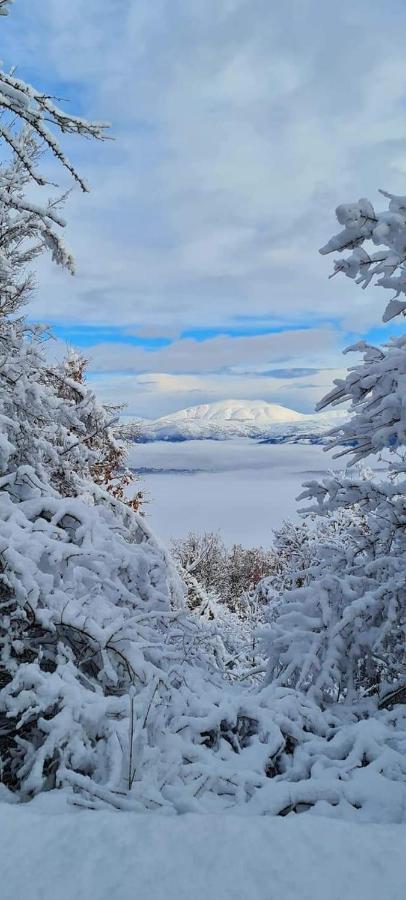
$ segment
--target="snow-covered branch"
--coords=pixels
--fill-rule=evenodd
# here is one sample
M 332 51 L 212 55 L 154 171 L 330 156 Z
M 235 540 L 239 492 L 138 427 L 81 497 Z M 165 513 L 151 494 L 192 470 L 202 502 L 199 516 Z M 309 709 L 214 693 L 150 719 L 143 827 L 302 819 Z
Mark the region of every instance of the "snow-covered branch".
M 88 191 L 87 184 L 63 151 L 57 139 L 49 129 L 48 124 L 54 125 L 62 134 L 76 134 L 86 138 L 101 140 L 106 139 L 107 124 L 89 121 L 66 113 L 59 109 L 48 96 L 38 91 L 32 86 L 10 74 L 0 71 L 0 108 L 9 114 L 10 125 L 0 125 L 0 135 L 18 157 L 32 179 L 39 185 L 45 185 L 46 181 L 19 144 L 20 126 L 28 127 L 69 173 L 84 191 Z

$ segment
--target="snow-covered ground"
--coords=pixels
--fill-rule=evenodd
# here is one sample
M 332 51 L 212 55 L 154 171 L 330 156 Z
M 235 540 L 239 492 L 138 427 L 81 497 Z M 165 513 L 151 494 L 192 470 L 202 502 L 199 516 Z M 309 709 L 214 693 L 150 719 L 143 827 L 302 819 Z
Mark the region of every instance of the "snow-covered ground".
M 317 477 L 331 468 L 343 467 L 343 461 L 334 460 L 319 446 L 258 444 L 248 439 L 235 439 L 227 442 L 207 441 L 191 441 L 180 443 L 159 442 L 148 444 L 136 444 L 130 449 L 129 464 L 135 468 L 143 470 L 141 487 L 147 493 L 146 517 L 162 539 L 184 535 L 189 531 L 220 530 L 226 542 L 240 542 L 245 545 L 269 544 L 272 530 L 284 520 L 297 516 L 297 498 L 304 480 Z
M 405 893 L 406 826 L 359 825 L 304 815 L 291 815 L 284 819 L 267 819 L 263 817 L 186 815 L 174 817 L 120 812 L 67 809 L 62 795 L 57 793 L 39 796 L 30 804 L 18 805 L 0 804 L 0 840 L 1 900 L 90 900 L 219 900 L 403 900 Z

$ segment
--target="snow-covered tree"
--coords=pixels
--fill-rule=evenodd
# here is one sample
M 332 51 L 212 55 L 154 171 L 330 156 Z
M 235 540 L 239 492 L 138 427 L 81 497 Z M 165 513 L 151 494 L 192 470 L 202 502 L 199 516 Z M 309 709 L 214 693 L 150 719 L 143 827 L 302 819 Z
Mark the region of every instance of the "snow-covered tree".
M 53 98 L 12 74 L 0 69 L 0 108 L 2 115 L 0 122 L 0 137 L 18 159 L 32 181 L 41 187 L 48 182 L 40 172 L 37 164 L 38 160 L 32 157 L 21 140 L 21 134 L 28 127 L 37 142 L 46 149 L 50 150 L 52 154 L 66 170 L 83 191 L 88 191 L 86 182 L 65 154 L 50 125 L 59 133 L 79 135 L 83 137 L 101 140 L 105 138 L 108 125 L 98 122 L 91 122 L 65 112 L 55 104 Z M 2 14 L 8 13 L 8 3 L 2 3 Z
M 10 114 L 11 124 L 1 124 L 0 134 L 11 150 L 11 160 L 0 169 L 0 542 L 0 749 L 2 781 L 26 795 L 76 777 L 77 782 L 115 784 L 135 779 L 129 724 L 140 709 L 145 727 L 153 695 L 158 691 L 159 673 L 173 656 L 165 646 L 175 635 L 167 630 L 171 612 L 182 600 L 181 588 L 164 550 L 153 540 L 143 520 L 101 486 L 110 487 L 115 465 L 106 459 L 106 440 L 115 445 L 108 433 L 108 413 L 98 405 L 92 393 L 80 384 L 70 366 L 51 368 L 43 353 L 44 328 L 30 326 L 19 313 L 33 286 L 28 267 L 49 246 L 55 261 L 72 270 L 72 259 L 63 247 L 58 231 L 63 224 L 54 201 L 40 207 L 25 200 L 30 182 L 45 183 L 37 169 L 39 139 L 85 188 L 84 183 L 44 124 L 50 121 L 62 131 L 101 138 L 101 127 L 61 113 L 48 98 L 20 80 L 0 74 L 0 105 Z
M 31 267 L 37 257 L 46 250 L 50 251 L 54 262 L 64 267 L 73 274 L 74 268 L 73 258 L 62 240 L 61 230 L 66 224 L 59 210 L 64 198 L 49 200 L 45 206 L 35 205 L 26 200 L 25 193 L 32 178 L 19 157 L 16 153 L 9 162 L 1 162 L 0 167 L 0 316 L 9 315 L 18 312 L 29 299 L 34 283 Z M 38 144 L 30 128 L 24 127 L 16 139 L 18 145 L 33 165 L 40 155 Z
M 194 581 L 199 583 L 205 591 L 213 591 L 219 594 L 223 594 L 222 587 L 224 582 L 227 556 L 227 548 L 218 532 L 205 532 L 201 534 L 190 532 L 185 538 L 173 539 L 171 546 L 173 555 L 181 567 Z
M 114 428 L 118 425 L 121 406 L 101 406 L 86 383 L 86 375 L 87 361 L 84 356 L 71 347 L 60 365 L 48 370 L 49 376 L 54 382 L 58 395 L 75 404 L 77 416 L 83 428 L 77 435 L 76 444 L 79 446 L 86 445 L 86 451 L 89 455 L 88 477 L 106 490 L 116 499 L 126 503 L 131 509 L 138 510 L 142 502 L 142 493 L 136 483 L 136 476 L 126 465 L 127 448 L 124 436 L 115 437 Z
M 274 553 L 270 550 L 265 550 L 261 547 L 247 548 L 235 543 L 230 549 L 227 555 L 226 580 L 224 595 L 224 600 L 232 610 L 241 608 L 239 602 L 244 595 L 253 591 L 260 579 L 272 571 L 274 563 Z
M 317 697 L 350 699 L 365 692 L 382 691 L 387 682 L 396 682 L 406 676 L 406 593 L 403 574 L 406 562 L 404 451 L 406 441 L 403 409 L 405 402 L 406 341 L 403 335 L 379 349 L 363 343 L 349 349 L 363 351 L 363 362 L 351 368 L 345 379 L 337 379 L 331 392 L 318 407 L 350 400 L 350 419 L 331 433 L 331 447 L 340 447 L 339 454 L 349 454 L 353 462 L 363 460 L 372 453 L 383 451 L 388 462 L 386 473 L 332 475 L 319 482 L 307 483 L 301 498 L 310 502 L 309 511 L 331 518 L 344 512 L 353 517 L 349 540 L 338 546 L 333 561 L 327 557 L 316 581 L 301 590 L 287 594 L 279 609 L 278 619 L 269 632 L 270 675 L 282 683 L 313 690 Z M 335 272 L 343 272 L 365 288 L 372 280 L 385 289 L 395 289 L 396 295 L 385 308 L 384 320 L 403 314 L 406 302 L 399 299 L 406 290 L 405 262 L 406 240 L 406 198 L 385 194 L 389 199 L 389 210 L 376 212 L 369 200 L 338 207 L 337 218 L 345 228 L 322 249 L 322 253 L 352 249 L 350 256 L 335 261 Z M 375 252 L 370 251 L 368 241 L 381 248 Z
M 203 587 L 205 591 L 212 592 L 232 610 L 242 612 L 248 609 L 246 604 L 239 605 L 240 599 L 254 588 L 262 578 L 272 572 L 276 557 L 273 551 L 258 547 L 247 548 L 237 544 L 227 547 L 218 532 L 206 532 L 201 535 L 190 532 L 184 539 L 177 539 L 172 542 L 172 551 L 183 570 Z
M 13 0 L 0 0 L 0 15 L 3 16 L 8 15 L 9 11 L 9 9 Z

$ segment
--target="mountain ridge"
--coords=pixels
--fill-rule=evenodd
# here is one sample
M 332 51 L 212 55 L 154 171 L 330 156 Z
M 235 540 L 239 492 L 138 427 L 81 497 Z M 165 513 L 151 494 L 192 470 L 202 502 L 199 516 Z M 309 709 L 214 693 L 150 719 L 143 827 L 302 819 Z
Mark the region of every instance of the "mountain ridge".
M 178 441 L 210 439 L 215 440 L 226 440 L 238 437 L 245 437 L 279 443 L 297 441 L 319 443 L 324 442 L 323 435 L 342 418 L 343 413 L 328 413 L 310 415 L 298 412 L 287 407 L 261 400 L 225 400 L 188 407 L 155 419 L 137 423 L 137 440 L 141 442 L 160 441 Z
M 265 424 L 304 420 L 304 414 L 278 404 L 260 400 L 253 400 L 247 401 L 228 399 L 230 400 L 218 401 L 184 408 L 161 418 L 157 421 L 164 419 L 168 421 L 184 421 L 197 420 L 201 421 L 242 422 L 250 421 Z

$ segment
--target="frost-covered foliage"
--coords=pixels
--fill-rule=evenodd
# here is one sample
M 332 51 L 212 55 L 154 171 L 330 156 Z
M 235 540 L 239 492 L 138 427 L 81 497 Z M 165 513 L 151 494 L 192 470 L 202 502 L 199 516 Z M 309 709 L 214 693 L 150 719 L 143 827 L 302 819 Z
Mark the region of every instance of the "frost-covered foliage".
M 10 11 L 10 7 L 13 0 L 0 0 L 0 15 L 3 16 L 8 15 L 9 11 Z
M 161 668 L 172 666 L 174 631 L 167 628 L 183 596 L 165 552 L 154 542 L 142 520 L 89 478 L 100 454 L 95 438 L 95 425 L 104 436 L 108 423 L 105 411 L 98 406 L 93 395 L 61 372 L 50 370 L 42 353 L 41 330 L 31 329 L 23 322 L 0 317 L 0 568 L 1 618 L 0 659 L 0 749 L 3 781 L 27 794 L 63 781 L 67 772 L 117 784 L 118 753 L 129 767 L 128 735 L 133 690 L 137 689 L 144 699 L 132 701 L 137 712 Z M 186 636 L 182 630 L 180 639 L 183 649 Z
M 288 534 L 290 549 L 279 580 L 264 584 L 277 600 L 264 639 L 269 660 L 267 680 L 276 705 L 277 690 L 286 690 L 296 708 L 295 723 L 300 728 L 303 706 L 309 705 L 309 714 L 302 733 L 295 733 L 292 757 L 276 767 L 271 788 L 260 793 L 264 812 L 267 807 L 266 796 L 275 801 L 280 792 L 291 799 L 286 809 L 306 810 L 309 803 L 315 812 L 385 821 L 405 821 L 402 806 L 405 800 L 406 596 L 404 572 L 406 566 L 404 452 L 404 338 L 397 338 L 381 349 L 362 343 L 351 349 L 364 351 L 363 363 L 351 369 L 345 379 L 336 381 L 334 389 L 318 407 L 350 401 L 350 420 L 331 431 L 331 445 L 350 455 L 351 463 L 362 461 L 370 454 L 385 450 L 386 467 L 380 472 L 352 470 L 305 484 L 302 497 L 312 518 Z M 335 263 L 335 272 L 342 271 L 366 287 L 371 281 L 398 292 L 386 308 L 385 321 L 404 312 L 406 303 L 399 298 L 405 291 L 406 199 L 390 196 L 389 212 L 376 213 L 368 201 L 337 208 L 337 218 L 344 228 L 321 252 L 353 250 L 350 256 Z M 384 248 L 374 253 L 363 246 L 368 240 Z
M 61 364 L 48 371 L 59 396 L 75 404 L 79 418 L 82 422 L 82 431 L 77 435 L 79 447 L 84 443 L 89 457 L 87 476 L 98 485 L 104 488 L 116 499 L 124 502 L 132 509 L 139 510 L 142 502 L 142 493 L 139 489 L 136 476 L 126 465 L 127 445 L 124 435 L 115 436 L 115 429 L 122 406 L 105 405 L 101 407 L 92 391 L 86 386 L 86 376 L 87 360 L 77 351 L 70 348 Z
M 352 453 L 353 459 L 358 460 L 386 448 L 393 450 L 406 445 L 406 420 L 403 412 L 405 391 L 404 378 L 406 367 L 406 339 L 404 335 L 379 348 L 360 342 L 347 350 L 364 352 L 363 363 L 350 369 L 346 378 L 334 380 L 335 387 L 319 404 L 318 409 L 350 400 L 353 414 L 351 419 L 332 432 L 331 447 L 347 442 L 353 445 L 343 452 Z M 384 322 L 405 314 L 406 306 L 406 197 L 399 197 L 381 191 L 389 200 L 389 209 L 383 212 L 376 212 L 369 201 L 361 200 L 356 204 L 339 206 L 336 212 L 339 222 L 345 226 L 344 230 L 330 240 L 320 252 L 326 253 L 348 249 L 354 250 L 349 256 L 336 260 L 334 265 L 335 273 L 342 272 L 366 288 L 371 282 L 382 288 L 395 291 L 395 296 L 388 302 L 383 317 Z M 383 249 L 370 253 L 364 245 L 369 242 Z
M 82 426 L 85 439 L 86 407 L 62 395 L 53 379 L 44 380 L 44 362 L 36 333 L 26 335 L 23 323 L 3 321 L 5 361 L 0 372 L 2 439 L 0 461 L 1 634 L 0 651 L 0 747 L 3 782 L 25 797 L 51 786 L 71 786 L 97 801 L 155 807 L 189 805 L 207 767 L 213 765 L 207 793 L 217 796 L 225 777 L 226 764 L 209 752 L 208 740 L 246 744 L 247 712 L 242 713 L 240 695 L 226 696 L 222 674 L 230 655 L 220 637 L 206 622 L 188 617 L 183 610 L 183 589 L 169 560 L 140 517 L 88 479 L 91 450 L 77 438 Z M 113 792 L 131 793 L 127 801 Z
M 109 432 L 110 412 L 97 403 L 94 393 L 70 377 L 62 366 L 51 367 L 45 358 L 43 350 L 44 329 L 40 326 L 30 326 L 23 320 L 14 320 L 0 316 L 0 345 L 2 354 L 0 360 L 0 403 L 1 413 L 0 470 L 4 474 L 17 471 L 19 466 L 29 464 L 39 479 L 47 482 L 63 496 L 75 496 L 83 490 L 83 479 L 90 478 L 95 467 L 98 472 L 106 454 L 105 446 L 114 441 Z M 110 485 L 107 477 L 103 487 L 108 489 Z
M 356 523 L 364 533 L 366 526 L 365 520 L 359 509 L 357 512 L 338 509 L 330 516 L 322 517 L 310 511 L 302 522 L 285 521 L 280 528 L 274 530 L 274 551 L 273 564 L 268 575 L 260 580 L 255 589 L 256 595 L 273 610 L 268 609 L 268 615 L 274 615 L 274 607 L 286 593 L 310 584 L 316 580 L 325 565 L 330 563 L 333 568 L 336 559 L 350 546 L 356 535 L 355 529 Z M 363 472 L 359 479 L 367 477 Z
M 0 141 L 10 152 L 11 159 L 2 160 L 0 167 L 0 315 L 13 313 L 26 301 L 34 282 L 27 268 L 45 248 L 50 251 L 55 262 L 62 265 L 73 273 L 73 259 L 59 233 L 66 224 L 59 211 L 61 197 L 54 198 L 45 204 L 33 202 L 32 185 L 42 187 L 48 183 L 39 171 L 39 161 L 46 151 L 67 170 L 75 182 L 86 192 L 87 188 L 85 181 L 68 159 L 50 126 L 62 134 L 75 134 L 86 138 L 105 139 L 106 125 L 90 122 L 64 112 L 55 105 L 52 98 L 14 75 L 0 70 Z M 11 0 L 1 0 L 0 15 L 8 15 Z
M 0 122 L 0 137 L 8 146 L 13 156 L 18 159 L 32 181 L 41 186 L 48 182 L 39 171 L 37 162 L 27 150 L 21 136 L 27 126 L 38 142 L 48 149 L 84 191 L 88 190 L 86 183 L 67 157 L 54 133 L 50 130 L 49 125 L 53 125 L 57 132 L 64 134 L 75 134 L 83 137 L 101 140 L 105 138 L 107 124 L 90 122 L 65 112 L 55 105 L 52 98 L 14 75 L 0 69 L 0 108 L 2 115 Z M 8 13 L 8 4 L 3 4 L 2 14 Z
M 173 540 L 171 546 L 172 554 L 189 578 L 190 588 L 192 592 L 190 599 L 191 609 L 195 604 L 193 598 L 194 585 L 200 585 L 205 591 L 223 594 L 224 577 L 227 555 L 227 549 L 218 532 L 206 532 L 200 535 L 190 532 L 186 537 Z
M 23 318 L 15 318 L 33 285 L 27 267 L 48 247 L 55 261 L 72 270 L 72 259 L 63 247 L 55 226 L 63 225 L 54 202 L 42 208 L 27 202 L 25 195 L 31 181 L 45 183 L 37 173 L 39 137 L 84 188 L 84 184 L 44 125 L 47 119 L 63 131 L 101 138 L 100 127 L 60 113 L 48 98 L 16 78 L 0 74 L 0 105 L 12 115 L 12 126 L 0 128 L 0 134 L 12 150 L 12 159 L 0 170 L 0 535 L 0 707 L 1 713 L 0 746 L 2 780 L 26 795 L 62 782 L 69 772 L 101 782 L 117 781 L 117 747 L 129 768 L 128 725 L 138 708 L 132 691 L 141 686 L 141 707 L 158 671 L 172 658 L 172 649 L 166 651 L 168 623 L 183 598 L 178 580 L 164 552 L 152 538 L 142 520 L 118 500 L 117 468 L 123 457 L 109 431 L 109 412 L 98 405 L 92 392 L 78 381 L 71 359 L 60 367 L 50 367 L 42 351 L 43 328 L 29 326 Z
M 320 544 L 320 564 L 316 579 L 300 590 L 288 593 L 279 607 L 277 620 L 269 632 L 270 676 L 280 683 L 311 691 L 321 700 L 350 699 L 369 693 L 385 694 L 389 685 L 399 684 L 399 696 L 403 697 L 403 680 L 406 674 L 406 595 L 404 575 L 406 561 L 403 405 L 405 397 L 404 378 L 404 338 L 393 339 L 383 350 L 362 344 L 355 348 L 364 350 L 364 362 L 349 371 L 346 379 L 336 381 L 334 390 L 321 402 L 320 407 L 343 400 L 351 400 L 350 420 L 331 432 L 331 446 L 351 443 L 342 452 L 351 454 L 353 463 L 376 451 L 385 450 L 389 467 L 381 473 L 332 475 L 319 482 L 307 482 L 301 498 L 309 503 L 307 509 L 331 522 L 338 514 L 349 517 L 348 533 L 343 541 L 337 541 L 333 556 Z M 404 255 L 406 248 L 406 200 L 390 195 L 389 212 L 376 213 L 369 201 L 337 208 L 337 218 L 346 228 L 323 248 L 322 253 L 349 248 L 353 251 L 350 256 L 335 263 L 335 271 L 342 271 L 365 286 L 375 277 L 381 286 L 403 292 Z M 403 313 L 403 301 L 391 300 L 386 310 L 385 319 Z M 369 240 L 386 248 L 370 254 L 362 245 Z
M 211 623 L 211 634 L 223 643 L 222 657 L 224 665 L 224 674 L 231 679 L 253 677 L 264 671 L 264 661 L 258 636 L 258 627 L 265 622 L 269 598 L 258 588 L 264 573 L 269 574 L 275 566 L 276 555 L 273 550 L 265 550 L 261 548 L 245 548 L 240 545 L 226 546 L 217 532 L 199 534 L 189 533 L 185 538 L 172 541 L 172 549 L 186 593 L 186 605 L 193 614 Z
M 370 201 L 363 198 L 351 204 L 343 204 L 337 207 L 336 212 L 337 221 L 345 228 L 332 238 L 320 251 L 322 255 L 351 249 L 353 252 L 348 256 L 335 261 L 333 275 L 341 272 L 353 279 L 365 289 L 374 280 L 378 286 L 395 290 L 396 297 L 390 300 L 383 315 L 383 320 L 387 321 L 403 312 L 406 308 L 406 301 L 398 300 L 399 295 L 406 294 L 406 272 L 404 267 L 406 246 L 405 240 L 406 220 L 406 197 L 393 195 L 385 191 L 379 191 L 389 201 L 388 210 L 377 212 Z M 368 241 L 381 249 L 374 252 L 369 248 Z M 368 249 L 364 246 L 366 242 Z
M 16 313 L 29 298 L 34 283 L 30 267 L 38 256 L 46 250 L 50 252 L 54 261 L 65 268 L 73 274 L 74 268 L 73 258 L 65 246 L 60 233 L 65 224 L 59 210 L 63 197 L 50 201 L 44 207 L 27 201 L 25 194 L 30 182 L 30 176 L 18 155 L 14 155 L 9 163 L 0 163 L 0 316 Z M 37 142 L 34 138 L 32 130 L 25 127 L 15 140 L 33 164 L 40 155 Z
M 275 555 L 272 550 L 259 547 L 246 548 L 238 544 L 227 547 L 218 532 L 208 532 L 197 534 L 190 532 L 186 537 L 172 541 L 172 553 L 183 569 L 207 591 L 213 593 L 232 610 L 240 610 L 240 599 L 255 587 L 263 576 L 271 572 L 275 563 Z
M 327 523 L 313 516 L 309 516 L 305 521 L 297 523 L 286 521 L 279 528 L 274 530 L 274 551 L 273 564 L 267 575 L 258 582 L 256 593 L 269 604 L 286 592 L 307 584 L 315 578 L 320 564 L 320 551 L 321 543 L 328 541 L 342 540 L 349 522 L 342 522 L 336 517 Z

